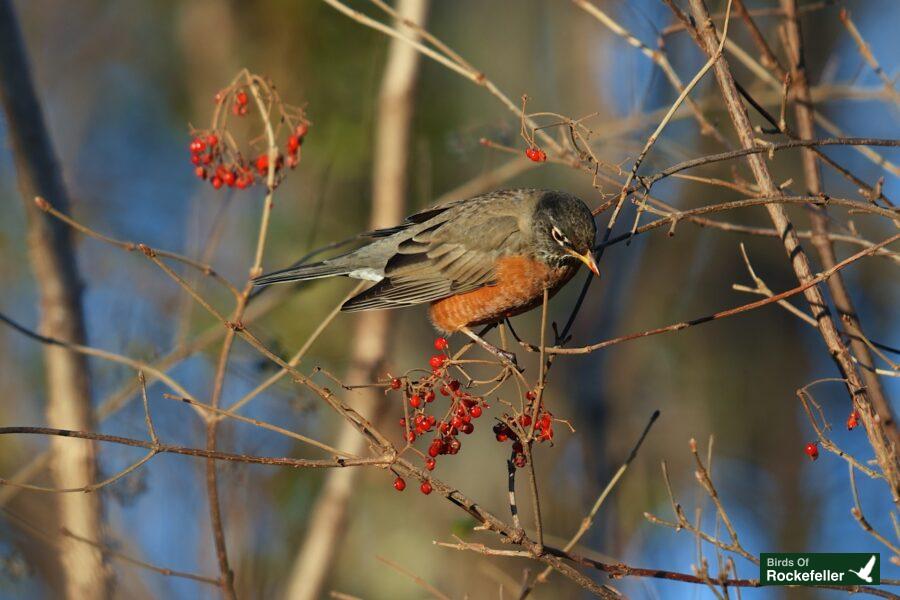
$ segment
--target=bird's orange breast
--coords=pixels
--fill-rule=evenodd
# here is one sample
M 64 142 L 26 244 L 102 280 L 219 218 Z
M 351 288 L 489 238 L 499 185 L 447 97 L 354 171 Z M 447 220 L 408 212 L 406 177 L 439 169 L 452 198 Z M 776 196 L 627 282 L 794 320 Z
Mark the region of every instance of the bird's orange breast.
M 573 276 L 578 267 L 570 266 L 552 268 L 539 261 L 524 257 L 505 257 L 499 259 L 495 265 L 496 283 L 479 289 L 445 298 L 432 303 L 429 312 L 430 318 L 435 327 L 444 332 L 453 332 L 463 327 L 490 323 L 525 312 L 541 304 L 545 287 L 552 295 Z

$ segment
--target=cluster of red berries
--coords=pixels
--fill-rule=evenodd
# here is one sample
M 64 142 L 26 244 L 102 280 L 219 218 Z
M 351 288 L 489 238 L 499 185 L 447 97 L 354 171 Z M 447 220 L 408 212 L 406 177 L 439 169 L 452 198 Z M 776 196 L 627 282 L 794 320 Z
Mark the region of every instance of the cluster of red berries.
M 253 160 L 252 167 L 236 148 L 224 148 L 217 134 L 198 132 L 190 144 L 191 161 L 195 166 L 195 175 L 202 180 L 208 179 L 213 188 L 219 189 L 225 186 L 232 188 L 245 189 L 258 181 L 265 182 L 268 172 L 270 159 L 268 152 L 261 153 Z M 286 143 L 286 165 L 293 169 L 300 163 L 300 149 L 303 140 L 308 131 L 308 123 L 302 123 L 296 126 Z M 284 155 L 279 153 L 275 162 L 276 175 L 281 171 L 285 163 Z
M 537 147 L 532 146 L 525 150 L 525 154 L 527 158 L 534 162 L 542 162 L 546 161 L 547 157 L 546 153 L 541 149 Z
M 429 358 L 430 374 L 413 381 L 393 377 L 387 385 L 392 390 L 403 390 L 406 416 L 398 421 L 410 446 L 423 436 L 432 435 L 423 464 L 428 471 L 434 470 L 438 456 L 457 454 L 461 448 L 460 434 L 467 435 L 473 433 L 475 426 L 474 421 L 480 418 L 489 407 L 482 397 L 476 396 L 463 389 L 459 381 L 451 377 L 449 370 L 449 343 L 444 337 L 438 337 L 433 344 L 438 353 Z M 493 431 L 498 442 L 512 441 L 513 462 L 520 469 L 528 463 L 521 440 L 534 439 L 542 442 L 554 440 L 553 415 L 541 406 L 537 411 L 537 419 L 532 426 L 537 395 L 529 390 L 525 395 L 525 411 L 516 417 L 506 413 L 494 426 Z M 406 481 L 398 475 L 392 484 L 398 492 L 406 489 Z M 444 404 L 435 402 L 440 397 L 449 399 L 449 404 L 430 415 L 429 410 Z M 431 494 L 432 486 L 428 480 L 420 485 L 420 491 L 425 494 Z
M 399 390 L 405 386 L 404 400 L 408 405 L 408 417 L 400 419 L 399 424 L 404 429 L 406 441 L 411 445 L 420 437 L 434 433 L 427 450 L 427 456 L 424 461 L 425 468 L 430 471 L 435 469 L 437 457 L 444 455 L 455 455 L 461 450 L 462 442 L 459 438 L 460 434 L 468 435 L 474 432 L 475 426 L 474 421 L 482 416 L 487 405 L 483 398 L 474 396 L 463 389 L 459 381 L 451 377 L 448 371 L 448 341 L 440 336 L 433 344 L 440 353 L 432 355 L 429 360 L 432 373 L 413 382 L 405 382 L 398 378 L 391 379 L 390 389 Z M 429 408 L 434 406 L 438 395 L 449 399 L 449 404 L 439 418 L 429 413 Z M 405 490 L 405 482 L 398 476 L 393 485 L 399 491 Z M 433 488 L 427 480 L 420 488 L 421 493 L 429 494 Z
M 517 468 L 522 468 L 527 465 L 527 459 L 524 453 L 521 438 L 527 436 L 532 423 L 531 412 L 536 395 L 530 391 L 525 394 L 528 404 L 524 412 L 516 419 L 505 413 L 502 420 L 493 426 L 493 430 L 496 440 L 501 443 L 512 441 L 513 462 Z M 550 412 L 539 409 L 538 418 L 534 426 L 536 434 L 535 438 L 540 442 L 552 441 L 554 433 L 552 425 L 553 417 Z
M 245 90 L 239 90 L 234 96 L 234 100 L 232 106 L 232 113 L 236 116 L 247 116 L 249 109 L 249 97 Z
M 253 172 L 240 160 L 236 161 L 230 161 L 225 158 L 226 152 L 224 151 L 218 135 L 214 133 L 198 133 L 190 144 L 191 161 L 195 166 L 195 175 L 202 180 L 208 179 L 213 188 L 219 189 L 224 186 L 245 189 L 253 184 L 255 180 Z
M 819 452 L 817 444 L 813 442 L 810 442 L 805 445 L 804 451 L 810 458 L 815 461 L 819 456 Z
M 195 174 L 199 179 L 208 180 L 214 189 L 229 188 L 246 189 L 255 183 L 266 183 L 270 162 L 270 157 L 268 149 L 254 157 L 246 157 L 239 147 L 227 125 L 227 114 L 217 109 L 214 114 L 211 129 L 204 131 L 194 131 L 190 145 L 191 161 L 195 168 Z M 284 152 L 277 153 L 274 163 L 277 184 L 283 176 L 283 166 L 295 168 L 300 163 L 300 148 L 309 129 L 309 123 L 302 109 L 283 105 L 272 87 L 256 77 L 253 84 L 263 100 L 281 114 L 275 136 L 279 137 L 285 125 L 289 133 L 284 144 Z M 232 114 L 240 118 L 249 114 L 250 99 L 247 84 L 233 86 L 217 93 L 215 97 L 216 104 L 222 106 L 230 103 Z
M 852 430 L 858 426 L 860 417 L 858 410 L 853 410 L 849 416 L 847 420 L 846 425 L 848 430 Z

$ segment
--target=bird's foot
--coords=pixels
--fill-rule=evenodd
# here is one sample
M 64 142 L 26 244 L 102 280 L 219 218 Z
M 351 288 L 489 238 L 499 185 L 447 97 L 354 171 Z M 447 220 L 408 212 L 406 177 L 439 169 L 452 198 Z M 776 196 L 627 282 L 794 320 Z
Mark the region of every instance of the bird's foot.
M 524 372 L 524 367 L 519 366 L 518 364 L 516 355 L 512 352 L 504 350 L 489 344 L 484 348 L 496 356 L 503 365 L 505 367 L 520 373 Z
M 501 349 L 497 349 L 496 355 L 500 358 L 501 362 L 503 362 L 505 366 L 514 369 L 520 373 L 524 372 L 524 368 L 518 365 L 516 356 L 514 353 Z

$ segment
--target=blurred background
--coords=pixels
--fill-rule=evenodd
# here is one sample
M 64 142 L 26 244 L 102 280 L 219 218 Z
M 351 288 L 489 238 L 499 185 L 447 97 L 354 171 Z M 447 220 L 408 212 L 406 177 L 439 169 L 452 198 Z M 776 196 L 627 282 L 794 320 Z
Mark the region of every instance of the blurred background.
M 215 95 L 243 66 L 272 78 L 286 102 L 305 106 L 312 124 L 300 165 L 277 191 L 265 270 L 283 267 L 313 248 L 355 234 L 369 225 L 377 99 L 389 41 L 318 1 L 86 1 L 18 0 L 16 8 L 51 135 L 78 220 L 111 235 L 203 258 L 233 281 L 244 281 L 251 266 L 263 191 L 219 192 L 194 177 L 187 150 L 190 126 L 207 127 Z M 563 545 L 628 453 L 654 410 L 662 411 L 644 446 L 578 548 L 591 557 L 689 573 L 698 560 L 695 538 L 647 522 L 644 511 L 673 519 L 659 464 L 666 460 L 675 493 L 690 517 L 698 504 L 708 531 L 716 529 L 713 508 L 695 481 L 688 439 L 714 440 L 713 478 L 745 546 L 751 551 L 878 551 L 877 543 L 853 521 L 846 463 L 828 452 L 812 463 L 802 450 L 815 436 L 794 392 L 814 379 L 838 376 L 817 331 L 779 307 L 770 306 L 748 314 L 556 361 L 545 398 L 555 415 L 572 421 L 574 434 L 558 426 L 554 446 L 539 446 L 536 461 L 548 544 Z M 460 0 L 431 3 L 426 26 L 515 100 L 527 92 L 530 112 L 551 111 L 573 117 L 589 115 L 598 158 L 628 169 L 661 116 L 676 95 L 657 67 L 590 16 L 569 2 Z M 733 234 L 682 223 L 671 238 L 661 229 L 608 249 L 573 331 L 575 346 L 685 320 L 750 301 L 731 284 L 752 285 L 738 247 L 743 242 L 757 272 L 776 293 L 797 285 L 778 239 Z M 490 541 L 471 532 L 474 520 L 436 495 L 394 492 L 390 473 L 364 468 L 352 484 L 346 529 L 325 588 L 365 598 L 420 598 L 425 590 L 375 557 L 399 563 L 451 597 L 497 598 L 499 585 L 516 590 L 529 561 L 488 557 L 436 547 L 431 541 Z M 494 187 L 528 186 L 566 189 L 595 207 L 618 189 L 561 164 L 536 164 L 478 143 L 483 137 L 524 151 L 517 119 L 485 90 L 424 58 L 415 90 L 407 187 L 408 212 L 513 161 Z M 89 344 L 152 362 L 216 324 L 147 260 L 80 236 L 77 241 Z M 323 471 L 222 464 L 219 473 L 228 547 L 240 598 L 278 597 L 285 590 L 326 475 Z M 201 460 L 164 455 L 102 492 L 106 526 L 95 538 L 154 565 L 217 576 Z M 838 19 L 838 3 L 803 15 L 809 73 L 821 112 L 851 136 L 899 137 L 900 116 Z M 1 312 L 33 327 L 38 318 L 37 294 L 26 251 L 24 217 L 9 145 L 0 148 L 0 244 Z M 59 595 L 59 571 L 50 545 L 4 512 L 0 516 L 0 597 L 47 598 Z M 45 396 L 40 345 L 0 327 L 0 424 L 41 425 Z M 254 323 L 253 331 L 284 356 L 294 352 L 353 285 L 346 280 L 304 284 Z M 900 280 L 895 262 L 878 256 L 858 262 L 844 273 L 866 331 L 872 339 L 900 346 Z M 485 428 L 468 438 L 459 456 L 442 461 L 436 474 L 499 515 L 506 515 L 506 453 Z M 249 404 L 242 413 L 327 441 L 335 439 L 340 424 L 315 396 L 285 379 Z M 421 307 L 395 314 L 387 329 L 380 375 L 425 366 L 434 335 Z M 890 77 L 900 66 L 896 1 L 846 2 L 857 25 Z M 117 597 L 215 598 L 217 588 L 113 562 Z M 671 123 L 645 162 L 644 173 L 719 150 L 687 113 Z M 189 406 L 162 399 L 163 386 L 149 387 L 156 426 L 164 441 L 202 448 L 206 427 Z M 673 18 L 660 1 L 597 0 L 598 5 L 652 48 Z M 342 375 L 350 368 L 356 315 L 339 315 L 301 363 Z M 220 449 L 264 455 L 305 456 L 309 451 L 269 432 L 225 420 L 219 435 Z M 863 432 L 843 427 L 850 407 L 842 384 L 813 387 L 840 446 L 867 461 L 872 455 Z M 272 372 L 255 350 L 237 342 L 222 403 L 234 402 Z M 684 209 L 742 197 L 734 191 L 669 178 L 653 189 L 656 196 Z M 169 373 L 200 399 L 208 397 L 219 347 L 217 342 L 176 364 Z M 634 598 L 713 597 L 704 586 L 631 578 L 613 584 Z M 53 495 L 19 492 L 3 498 L 7 510 L 53 532 Z M 42 437 L 3 437 L 0 441 L 0 476 L 9 477 L 48 445 Z M 98 431 L 143 439 L 146 433 L 139 395 L 130 395 L 122 408 L 97 423 Z M 875 528 L 892 532 L 888 488 L 857 476 L 864 512 Z M 676 71 L 687 82 L 706 59 L 682 31 L 665 36 L 665 47 Z M 850 148 L 826 151 L 869 183 L 885 175 L 885 194 L 900 194 L 900 180 Z M 93 398 L 97 406 L 135 377 L 127 368 L 92 359 Z M 734 136 L 711 74 L 692 93 L 732 140 Z M 100 451 L 100 474 L 111 475 L 140 457 L 140 450 L 106 445 Z M 777 115 L 779 96 L 745 69 L 735 65 L 736 76 Z M 770 164 L 777 181 L 803 179 L 798 153 L 782 152 Z M 580 598 L 587 593 L 555 574 L 533 597 Z M 552 300 L 549 318 L 564 323 L 579 291 L 574 283 Z M 746 598 L 840 597 L 831 591 L 743 590 Z M 860 214 L 854 222 L 873 241 L 891 235 L 890 224 Z M 854 186 L 825 170 L 826 189 L 832 196 L 857 197 Z M 537 312 L 513 319 L 519 334 L 536 341 L 541 315 Z M 769 226 L 762 208 L 726 214 L 736 223 Z M 732 166 L 749 178 L 744 163 L 704 167 L 702 175 L 732 179 Z M 228 308 L 222 289 L 198 279 L 203 294 Z M 755 55 L 746 29 L 735 20 L 732 39 Z M 388 403 L 388 431 L 398 437 L 399 403 Z M 771 44 L 780 48 L 773 17 L 759 17 Z M 757 568 L 739 558 L 738 576 L 758 577 Z M 799 228 L 809 229 L 807 212 L 791 207 Z M 883 552 L 882 577 L 900 577 Z M 884 378 L 886 393 L 897 399 L 898 379 Z M 530 528 L 528 494 L 521 493 L 522 518 Z M 634 218 L 631 206 L 618 226 L 625 232 Z M 878 151 L 897 164 L 900 152 L 886 147 Z M 749 8 L 775 7 L 775 2 L 747 1 Z M 839 259 L 857 248 L 838 245 Z M 351 5 L 375 15 L 366 1 Z

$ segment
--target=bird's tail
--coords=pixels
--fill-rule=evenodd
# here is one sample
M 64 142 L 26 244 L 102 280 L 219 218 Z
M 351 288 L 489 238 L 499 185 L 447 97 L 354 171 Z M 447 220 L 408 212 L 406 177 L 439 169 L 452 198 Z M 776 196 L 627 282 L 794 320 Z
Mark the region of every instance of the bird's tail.
M 280 270 L 265 274 L 253 279 L 254 286 L 264 286 L 277 283 L 282 283 L 315 279 L 348 274 L 353 270 L 346 265 L 342 264 L 336 264 L 330 261 L 324 261 L 305 265 L 293 266 Z

